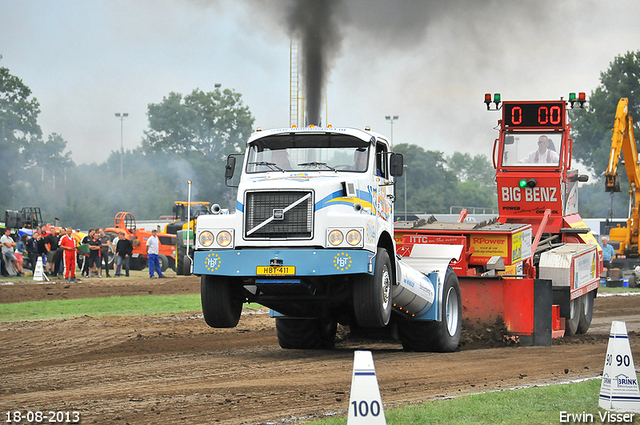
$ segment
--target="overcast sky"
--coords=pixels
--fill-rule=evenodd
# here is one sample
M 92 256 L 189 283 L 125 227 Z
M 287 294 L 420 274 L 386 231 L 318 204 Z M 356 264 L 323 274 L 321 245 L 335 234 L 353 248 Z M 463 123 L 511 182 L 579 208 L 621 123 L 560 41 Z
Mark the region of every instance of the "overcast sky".
M 449 154 L 459 151 L 490 156 L 500 113 L 486 111 L 483 94 L 501 92 L 503 100 L 547 100 L 568 97 L 569 92 L 592 92 L 599 84 L 600 75 L 618 55 L 640 49 L 640 0 L 525 0 L 405 1 L 344 0 L 334 12 L 338 26 L 327 78 L 328 122 L 336 126 L 369 127 L 388 136 L 392 128 L 385 115 L 399 115 L 393 126 L 393 143 L 410 143 Z M 124 111 L 130 115 L 124 122 L 124 149 L 137 148 L 147 127 L 147 104 L 161 102 L 171 91 L 186 94 L 197 88 L 210 92 L 217 83 L 240 92 L 261 128 L 289 126 L 289 69 L 290 47 L 289 0 L 150 0 L 146 1 L 0 0 L 0 64 L 29 86 L 42 107 L 39 122 L 45 135 L 56 132 L 64 137 L 76 163 L 103 162 L 112 150 L 120 150 L 120 122 L 113 114 Z

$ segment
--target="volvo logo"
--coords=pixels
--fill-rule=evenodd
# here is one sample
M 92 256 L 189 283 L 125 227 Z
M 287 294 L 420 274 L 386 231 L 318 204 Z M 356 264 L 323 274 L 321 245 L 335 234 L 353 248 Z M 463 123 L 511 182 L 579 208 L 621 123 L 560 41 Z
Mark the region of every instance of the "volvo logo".
M 282 209 L 274 209 L 273 212 L 273 219 L 276 220 L 284 220 L 284 210 Z

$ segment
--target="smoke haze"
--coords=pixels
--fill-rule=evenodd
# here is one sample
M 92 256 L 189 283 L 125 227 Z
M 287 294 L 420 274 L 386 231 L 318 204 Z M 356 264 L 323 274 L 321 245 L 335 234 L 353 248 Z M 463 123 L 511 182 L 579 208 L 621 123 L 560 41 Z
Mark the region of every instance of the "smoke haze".
M 600 74 L 617 55 L 640 48 L 638 22 L 640 3 L 636 0 L 609 2 L 577 0 L 523 2 L 502 0 L 473 1 L 415 0 L 379 1 L 351 0 L 210 0 L 125 2 L 121 0 L 86 2 L 75 0 L 31 0 L 27 2 L 0 2 L 3 23 L 0 27 L 0 63 L 32 89 L 41 106 L 39 121 L 45 135 L 55 132 L 67 140 L 75 163 L 100 162 L 120 147 L 120 124 L 113 112 L 129 112 L 124 124 L 124 150 L 138 147 L 147 126 L 147 104 L 159 102 L 171 91 L 187 94 L 197 87 L 207 92 L 217 83 L 240 92 L 262 129 L 287 125 L 289 117 L 289 42 L 293 37 L 305 51 L 316 52 L 304 64 L 309 117 L 317 115 L 326 93 L 329 117 L 324 124 L 359 127 L 369 126 L 384 134 L 390 129 L 384 115 L 400 116 L 393 128 L 395 143 L 416 143 L 425 149 L 490 154 L 498 115 L 487 113 L 482 100 L 484 92 L 501 92 L 504 99 L 556 99 L 573 91 L 592 91 L 598 86 Z

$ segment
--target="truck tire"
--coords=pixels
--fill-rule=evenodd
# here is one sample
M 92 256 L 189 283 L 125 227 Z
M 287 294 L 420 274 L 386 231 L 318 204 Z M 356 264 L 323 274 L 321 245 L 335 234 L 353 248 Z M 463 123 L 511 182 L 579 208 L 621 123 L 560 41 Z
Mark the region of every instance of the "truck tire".
M 161 271 L 164 273 L 167 269 L 169 267 L 169 263 L 168 259 L 165 255 L 161 254 L 158 255 L 159 259 Z
M 243 299 L 239 294 L 240 287 L 232 285 L 227 278 L 217 277 L 206 275 L 201 275 L 201 300 L 204 318 L 206 323 L 211 327 L 216 328 L 230 328 L 235 327 L 238 323 L 241 315 Z
M 583 304 L 581 296 L 570 301 L 569 316 L 565 318 L 565 336 L 572 336 L 578 333 L 578 328 L 580 320 L 580 316 Z
M 587 332 L 590 326 L 592 319 L 593 315 L 594 301 L 596 292 L 592 291 L 580 297 L 582 300 L 582 307 L 580 310 L 579 321 L 577 329 L 577 334 L 583 334 Z
M 392 302 L 392 293 L 393 275 L 391 262 L 387 251 L 383 248 L 378 248 L 375 260 L 374 275 L 363 275 L 356 278 L 353 287 L 353 297 L 355 314 L 356 320 L 359 326 L 364 327 L 377 328 L 386 326 L 389 322 L 391 316 Z
M 335 320 L 329 319 L 294 319 L 290 318 L 276 317 L 276 326 L 278 341 L 281 348 L 288 349 L 328 349 L 334 346 L 337 327 Z
M 398 322 L 398 332 L 404 349 L 408 351 L 415 351 L 452 352 L 456 350 L 460 341 L 462 324 L 462 308 L 460 288 L 458 279 L 453 269 L 449 267 L 446 274 L 443 289 L 443 301 L 440 306 L 442 321 L 404 321 Z
M 185 247 L 178 244 L 176 250 L 176 274 L 179 275 L 186 275 L 184 267 L 184 258 L 186 254 L 186 250 Z

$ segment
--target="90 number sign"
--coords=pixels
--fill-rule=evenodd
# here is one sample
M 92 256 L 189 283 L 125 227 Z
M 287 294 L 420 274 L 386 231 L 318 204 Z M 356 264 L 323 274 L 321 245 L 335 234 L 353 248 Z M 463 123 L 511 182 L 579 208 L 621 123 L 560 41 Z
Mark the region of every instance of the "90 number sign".
M 562 100 L 557 102 L 547 102 L 511 103 L 505 102 L 503 105 L 503 121 L 505 127 L 516 128 L 536 128 L 541 127 L 550 128 L 562 128 L 565 124 L 565 104 Z

